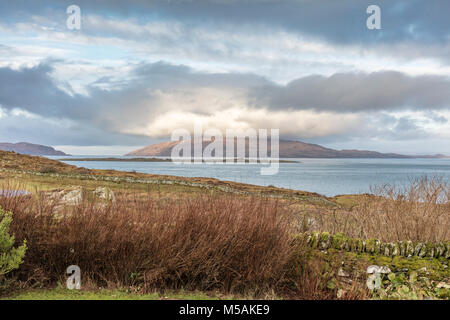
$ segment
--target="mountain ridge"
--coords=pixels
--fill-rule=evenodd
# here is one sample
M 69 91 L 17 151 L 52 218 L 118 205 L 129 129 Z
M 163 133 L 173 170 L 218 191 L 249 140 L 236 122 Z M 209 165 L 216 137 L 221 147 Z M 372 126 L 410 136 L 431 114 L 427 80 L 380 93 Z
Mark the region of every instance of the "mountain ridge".
M 392 153 L 383 153 L 375 151 L 350 149 L 338 150 L 324 147 L 320 145 L 291 140 L 280 140 L 279 145 L 279 157 L 282 158 L 445 158 L 448 156 L 440 155 L 415 156 Z M 182 141 L 170 141 L 149 145 L 125 154 L 125 156 L 170 156 L 172 148 Z M 211 141 L 203 141 L 202 150 L 207 145 L 211 143 Z M 246 155 L 248 155 L 248 140 L 246 146 Z M 270 152 L 270 143 L 268 143 L 268 149 Z
M 22 154 L 31 155 L 37 155 L 46 156 L 50 155 L 59 156 L 64 156 L 69 155 L 61 151 L 56 150 L 52 147 L 38 144 L 34 144 L 26 142 L 12 143 L 4 142 L 0 144 L 0 150 L 5 151 L 11 151 Z

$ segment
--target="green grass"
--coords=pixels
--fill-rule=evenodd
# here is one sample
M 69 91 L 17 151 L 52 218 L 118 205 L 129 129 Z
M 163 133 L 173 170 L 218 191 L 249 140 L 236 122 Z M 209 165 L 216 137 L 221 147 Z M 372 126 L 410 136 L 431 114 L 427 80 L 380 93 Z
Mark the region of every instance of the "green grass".
M 18 292 L 8 296 L 0 298 L 0 300 L 207 300 L 230 299 L 232 297 L 224 296 L 211 296 L 201 292 L 186 292 L 182 291 L 176 292 L 171 292 L 164 294 L 159 293 L 143 294 L 131 293 L 124 290 L 116 290 L 102 289 L 94 291 L 82 290 L 72 290 L 60 288 L 54 289 L 36 289 Z

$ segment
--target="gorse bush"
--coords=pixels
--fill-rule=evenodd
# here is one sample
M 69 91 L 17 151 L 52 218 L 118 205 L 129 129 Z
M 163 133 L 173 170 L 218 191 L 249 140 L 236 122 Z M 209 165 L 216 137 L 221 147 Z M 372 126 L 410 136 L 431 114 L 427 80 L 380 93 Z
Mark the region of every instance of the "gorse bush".
M 25 255 L 26 247 L 26 240 L 23 240 L 23 244 L 16 248 L 14 248 L 15 240 L 14 236 L 9 234 L 10 225 L 12 221 L 12 214 L 9 212 L 5 212 L 0 206 L 0 280 L 7 273 L 15 269 L 17 269 L 22 262 Z

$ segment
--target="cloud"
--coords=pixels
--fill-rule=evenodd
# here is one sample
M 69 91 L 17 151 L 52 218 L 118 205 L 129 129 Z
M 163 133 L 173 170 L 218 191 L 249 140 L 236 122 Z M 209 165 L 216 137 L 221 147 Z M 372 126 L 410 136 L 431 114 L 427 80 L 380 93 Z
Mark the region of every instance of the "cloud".
M 157 5 L 149 5 L 147 9 L 161 11 L 165 16 L 191 23 L 202 21 L 209 23 L 228 23 L 240 25 L 268 25 L 326 40 L 335 43 L 360 43 L 389 42 L 393 43 L 410 38 L 416 41 L 437 42 L 448 40 L 449 31 L 448 26 L 448 13 L 450 9 L 450 4 L 444 0 L 416 1 L 402 1 L 380 0 L 375 3 L 381 7 L 383 32 L 379 33 L 370 32 L 366 27 L 366 8 L 374 3 L 370 0 L 355 1 L 351 0 L 324 0 L 320 1 L 310 0 L 304 0 L 270 1 L 202 1 L 198 2 L 188 1 L 159 1 Z M 122 11 L 125 6 L 116 1 L 112 6 Z
M 333 111 L 356 112 L 378 110 L 415 109 L 450 109 L 450 78 L 441 76 L 409 76 L 399 72 L 385 71 L 370 73 L 337 73 L 328 77 L 317 75 L 304 77 L 293 81 L 284 86 L 269 86 L 253 89 L 253 96 L 256 103 L 263 103 L 274 109 L 309 109 Z
M 21 108 L 33 113 L 46 116 L 57 116 L 61 113 L 63 108 L 69 111 L 72 101 L 71 97 L 59 89 L 49 75 L 52 70 L 51 64 L 43 63 L 31 68 L 24 68 L 17 70 L 7 67 L 0 68 L 0 81 L 2 84 L 0 87 L 0 103 L 7 109 Z
M 73 127 L 79 126 L 88 134 L 90 127 L 108 133 L 126 136 L 154 137 L 169 136 L 172 130 L 182 127 L 191 127 L 196 120 L 202 120 L 206 125 L 222 129 L 233 128 L 283 127 L 286 134 L 299 134 L 303 136 L 321 136 L 345 131 L 350 127 L 354 127 L 358 117 L 347 114 L 338 115 L 328 112 L 316 112 L 309 110 L 294 112 L 274 111 L 264 106 L 250 105 L 249 93 L 252 88 L 270 85 L 270 81 L 258 76 L 249 74 L 214 74 L 197 72 L 185 66 L 175 66 L 161 63 L 139 65 L 131 74 L 129 81 L 119 88 L 107 89 L 97 86 L 98 82 L 94 82 L 88 89 L 88 95 L 70 94 L 60 88 L 50 75 L 52 68 L 51 64 L 43 64 L 30 68 L 15 70 L 8 68 L 0 68 L 0 81 L 4 81 L 8 84 L 0 89 L 0 103 L 6 111 L 23 110 L 27 113 L 48 119 L 71 121 Z M 67 137 L 69 142 L 74 137 Z M 104 83 L 109 79 L 102 79 Z M 57 144 L 64 144 L 62 140 Z
M 448 140 L 450 136 L 450 33 L 448 14 L 450 3 L 445 0 L 376 1 L 382 11 L 382 30 L 371 31 L 366 28 L 366 8 L 373 1 L 297 0 L 194 1 L 188 0 L 121 1 L 117 0 L 77 1 L 82 11 L 82 30 L 69 32 L 66 27 L 66 8 L 74 1 L 50 0 L 35 2 L 18 0 L 8 3 L 0 2 L 0 135 L 11 140 L 32 140 L 38 137 L 49 144 L 66 145 L 143 145 L 152 137 L 168 136 L 172 130 L 181 127 L 190 128 L 196 120 L 218 128 L 280 128 L 284 137 L 333 142 L 376 141 L 381 145 L 383 141 Z
M 380 0 L 376 3 L 382 8 L 382 30 L 373 31 L 366 28 L 366 7 L 374 1 L 364 0 L 355 2 L 350 0 L 296 1 L 140 1 L 77 1 L 82 10 L 82 29 L 78 32 L 70 32 L 65 25 L 66 17 L 65 8 L 73 2 L 48 0 L 38 5 L 21 0 L 0 5 L 0 14 L 5 15 L 0 29 L 5 34 L 33 35 L 39 42 L 56 41 L 82 46 L 93 44 L 107 46 L 109 50 L 104 50 L 103 56 L 119 50 L 125 56 L 131 56 L 144 60 L 149 57 L 187 64 L 218 69 L 241 70 L 269 74 L 283 82 L 318 70 L 323 74 L 360 69 L 370 71 L 395 68 L 400 71 L 420 72 L 427 68 L 429 72 L 449 72 L 450 58 L 450 33 L 448 14 L 450 4 L 447 0 L 411 1 Z M 440 64 L 447 67 L 443 71 Z
M 255 24 L 279 27 L 294 32 L 301 32 L 315 37 L 319 37 L 338 43 L 357 43 L 364 42 L 368 43 L 376 41 L 389 42 L 412 38 L 421 41 L 436 42 L 447 40 L 449 32 L 448 27 L 448 13 L 450 9 L 450 3 L 445 0 L 430 0 L 426 1 L 410 0 L 397 1 L 387 0 L 379 0 L 375 3 L 381 7 L 383 32 L 378 34 L 369 32 L 364 26 L 367 18 L 366 9 L 369 5 L 374 4 L 372 0 L 361 0 L 356 2 L 352 0 L 323 0 L 319 1 L 311 0 L 268 0 L 234 1 L 215 0 L 203 1 L 181 0 L 155 0 L 151 1 L 137 0 L 122 1 L 118 0 L 78 0 L 77 3 L 86 14 L 104 13 L 116 17 L 138 17 L 142 20 L 148 20 L 156 17 L 181 21 L 193 25 L 201 23 L 215 26 L 225 23 L 241 25 Z M 35 16 L 62 11 L 65 15 L 65 8 L 74 2 L 69 0 L 49 0 L 37 3 L 24 0 L 17 0 L 11 3 L 0 3 L 2 15 L 19 20 L 25 12 Z
M 21 110 L 49 121 L 69 121 L 72 133 L 78 131 L 78 135 L 61 136 L 57 144 L 84 143 L 88 141 L 115 144 L 132 143 L 133 139 L 140 143 L 149 137 L 168 137 L 173 130 L 180 128 L 191 129 L 195 121 L 202 121 L 205 127 L 214 127 L 224 130 L 228 128 L 280 128 L 283 136 L 302 138 L 316 138 L 354 133 L 366 125 L 368 115 L 372 112 L 410 110 L 448 110 L 450 105 L 449 79 L 437 76 L 424 76 L 412 77 L 396 72 L 334 74 L 330 77 L 310 76 L 298 79 L 284 86 L 278 85 L 262 77 L 253 74 L 213 73 L 198 72 L 184 65 L 173 65 L 161 62 L 150 64 L 138 64 L 125 78 L 129 79 L 111 87 L 107 85 L 110 78 L 103 78 L 87 86 L 87 96 L 64 91 L 51 76 L 53 62 L 47 62 L 33 67 L 16 70 L 9 68 L 0 68 L 0 82 L 5 83 L 0 89 L 0 103 L 5 111 Z M 400 138 L 410 137 L 412 132 L 425 135 L 410 118 L 402 118 L 392 125 L 391 131 Z M 444 118 L 437 113 L 432 113 L 435 121 L 445 124 Z
M 101 128 L 94 126 L 90 123 L 76 122 L 69 119 L 53 119 L 17 110 L 6 111 L 5 109 L 0 108 L 0 142 L 20 142 L 24 141 L 39 144 L 54 145 L 97 146 L 101 145 L 108 146 L 122 145 L 135 146 L 140 146 L 152 143 L 154 140 L 142 136 L 126 135 L 118 133 L 106 131 Z

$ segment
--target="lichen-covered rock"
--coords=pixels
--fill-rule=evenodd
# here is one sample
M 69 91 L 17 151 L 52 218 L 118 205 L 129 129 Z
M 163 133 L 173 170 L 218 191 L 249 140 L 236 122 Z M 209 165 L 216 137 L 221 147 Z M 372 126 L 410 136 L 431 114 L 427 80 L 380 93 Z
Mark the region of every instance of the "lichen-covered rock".
M 381 253 L 386 256 L 389 256 L 390 254 L 390 244 L 388 243 L 382 243 L 381 246 Z
M 375 242 L 375 249 L 374 253 L 376 254 L 380 254 L 381 252 L 381 242 L 377 240 Z
M 361 246 L 362 245 L 361 249 L 360 253 L 361 251 L 361 253 L 366 252 L 366 246 L 367 244 L 365 240 L 362 240 Z
M 420 251 L 421 252 L 423 245 L 422 243 L 417 243 L 414 248 L 414 251 L 413 255 L 418 256 L 419 256 Z
M 390 268 L 388 266 L 384 266 L 372 265 L 368 267 L 366 272 L 370 274 L 377 273 L 387 274 L 392 272 Z
M 321 233 L 319 232 L 313 232 L 313 234 L 311 236 L 311 243 L 310 241 L 311 247 L 316 248 L 318 247 L 320 239 Z
M 350 251 L 350 243 L 349 239 L 346 239 L 344 242 L 344 244 L 343 249 L 348 251 L 349 249 Z
M 335 235 L 334 235 L 331 242 L 332 242 L 332 247 L 336 249 L 344 249 L 346 245 L 346 241 L 347 239 L 343 234 L 339 233 Z
M 413 241 L 406 241 L 406 250 L 405 255 L 406 257 L 411 256 L 415 255 L 414 254 L 414 246 L 412 242 Z
M 369 239 L 365 241 L 367 242 L 366 243 L 365 252 L 370 253 L 374 253 L 375 251 L 375 243 L 376 239 Z
M 354 251 L 359 253 L 362 252 L 363 247 L 362 242 L 363 242 L 362 239 L 355 239 L 353 243 L 354 249 Z
M 304 234 L 303 239 L 307 239 L 307 243 L 312 247 L 322 250 L 326 250 L 331 248 L 358 253 L 368 253 L 376 255 L 378 254 L 395 257 L 396 256 L 402 256 L 409 257 L 416 256 L 421 258 L 428 257 L 435 258 L 444 257 L 448 259 L 450 258 L 450 242 L 442 243 L 422 242 L 414 243 L 411 241 L 401 241 L 393 243 L 384 243 L 374 239 L 369 239 L 365 240 L 356 238 L 355 239 L 346 237 L 343 233 L 339 233 L 333 236 L 326 232 L 313 232 L 311 235 Z
M 325 232 L 323 232 L 320 236 L 319 247 L 322 249 L 328 249 L 330 246 L 331 241 L 331 237 L 329 233 Z
M 450 284 L 448 284 L 444 282 L 441 282 L 437 284 L 436 288 L 441 289 L 439 288 L 450 289 Z
M 80 203 L 82 201 L 83 197 L 82 192 L 82 188 L 80 187 L 73 190 L 71 191 L 66 194 L 61 198 L 61 202 L 66 205 L 76 205 Z
M 428 248 L 427 249 L 428 256 L 432 258 L 436 256 L 436 250 L 434 246 L 431 246 Z
M 420 251 L 419 250 L 418 256 L 422 258 L 426 256 L 427 252 L 427 246 L 424 244 L 422 244 Z
M 440 243 L 436 244 L 436 257 L 440 257 L 444 256 L 445 252 L 445 245 L 443 243 Z
M 435 251 L 434 244 L 430 242 L 425 242 L 424 245 L 426 252 L 425 251 L 424 256 L 427 256 L 433 258 L 435 255 Z
M 376 239 L 370 239 L 366 241 L 365 253 L 366 252 L 373 254 L 379 254 L 381 251 L 381 242 Z
M 446 247 L 445 257 L 446 259 L 450 259 L 450 242 L 447 242 Z
M 400 255 L 400 252 L 401 244 L 395 243 L 393 244 L 392 245 L 392 250 L 391 254 L 394 256 L 396 256 Z
M 349 246 L 349 250 L 353 252 L 356 252 L 357 250 L 357 239 L 349 239 L 348 242 Z
M 406 256 L 407 247 L 407 243 L 404 241 L 400 241 L 399 244 L 400 256 Z
M 115 202 L 115 196 L 113 191 L 108 188 L 104 187 L 97 187 L 94 191 L 93 193 L 100 198 L 103 199 Z

